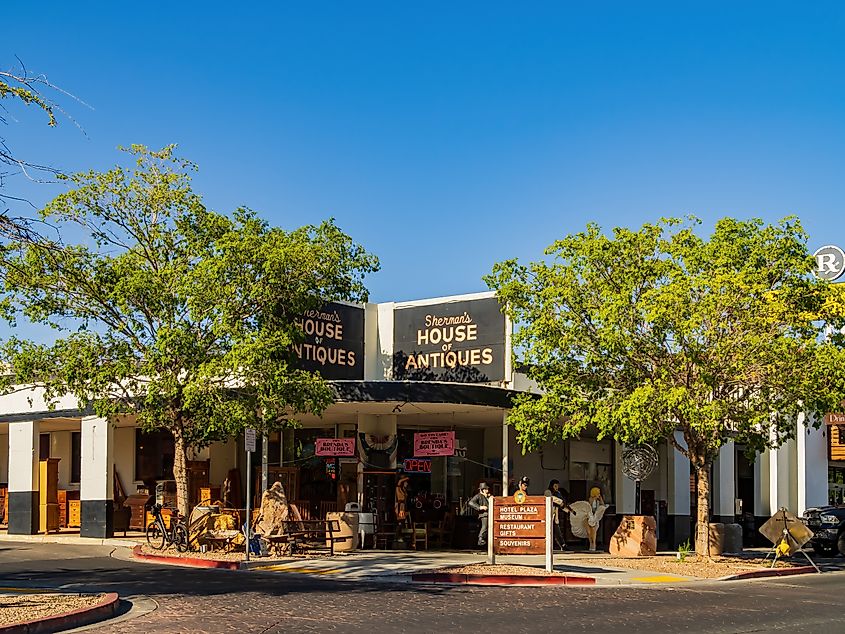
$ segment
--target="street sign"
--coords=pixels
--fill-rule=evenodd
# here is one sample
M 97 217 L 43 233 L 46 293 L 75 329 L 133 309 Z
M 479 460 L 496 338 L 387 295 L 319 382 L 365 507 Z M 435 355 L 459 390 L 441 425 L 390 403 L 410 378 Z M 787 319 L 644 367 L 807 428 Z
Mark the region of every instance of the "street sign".
M 245 451 L 250 452 L 256 452 L 256 433 L 255 429 L 250 428 L 246 428 L 244 432 L 244 437 Z
M 523 496 L 517 502 L 514 497 L 498 497 L 494 498 L 493 529 L 493 549 L 495 554 L 541 555 L 545 553 L 548 528 L 546 521 L 546 498 L 542 496 Z
M 833 281 L 842 276 L 845 271 L 845 253 L 840 247 L 833 245 L 827 245 L 820 248 L 813 254 L 816 261 L 816 268 L 813 273 L 820 279 L 828 281 Z

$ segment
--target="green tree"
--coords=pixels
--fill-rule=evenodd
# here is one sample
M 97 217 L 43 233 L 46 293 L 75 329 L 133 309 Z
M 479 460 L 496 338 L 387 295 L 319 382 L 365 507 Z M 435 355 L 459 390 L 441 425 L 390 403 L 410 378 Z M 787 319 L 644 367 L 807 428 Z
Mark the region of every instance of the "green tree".
M 297 369 L 291 346 L 303 336 L 297 324 L 303 312 L 335 299 L 365 300 L 364 274 L 377 270 L 379 262 L 330 221 L 289 231 L 271 227 L 246 208 L 237 210 L 230 218 L 207 209 L 191 187 L 189 174 L 195 166 L 174 156 L 172 146 L 157 152 L 133 145 L 134 167 L 79 174 L 66 178 L 72 187 L 47 205 L 41 215 L 78 243 L 48 242 L 44 239 L 15 241 L 5 255 L 4 304 L 7 319 L 23 313 L 33 323 L 50 325 L 67 335 L 48 345 L 12 338 L 3 346 L 13 371 L 6 384 L 44 386 L 49 401 L 64 393 L 73 393 L 82 405 L 103 416 L 134 414 L 144 430 L 167 429 L 173 434 L 176 451 L 174 469 L 180 513 L 187 513 L 187 450 L 235 435 L 248 426 L 269 430 L 290 423 L 299 412 L 319 414 L 333 400 L 331 391 L 318 375 Z
M 757 221 L 719 220 L 710 239 L 702 239 L 694 230 L 699 221 L 663 220 L 637 230 L 615 229 L 610 237 L 592 223 L 582 232 L 559 240 L 545 250 L 546 259 L 524 265 L 512 259 L 495 265 L 486 282 L 497 291 L 513 321 L 521 326 L 514 339 L 520 360 L 542 389 L 541 397 L 519 397 L 509 418 L 526 450 L 548 440 L 576 436 L 592 424 L 600 434 L 631 445 L 665 439 L 691 461 L 698 480 L 696 552 L 706 554 L 711 466 L 722 445 L 730 440 L 747 444 L 751 452 L 777 446 L 796 433 L 796 419 L 801 410 L 818 414 L 834 409 L 844 394 L 841 343 L 821 337 L 824 319 L 828 325 L 840 324 L 840 309 L 829 285 L 812 277 L 813 259 L 807 251 L 807 238 L 796 218 L 788 218 L 773 226 Z M 684 443 L 676 442 L 674 430 L 682 431 Z

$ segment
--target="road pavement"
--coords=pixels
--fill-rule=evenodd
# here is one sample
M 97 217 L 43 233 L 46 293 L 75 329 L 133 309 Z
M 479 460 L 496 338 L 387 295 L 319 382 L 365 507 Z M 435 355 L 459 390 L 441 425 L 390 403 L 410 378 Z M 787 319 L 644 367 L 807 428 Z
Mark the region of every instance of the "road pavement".
M 703 582 L 632 587 L 514 588 L 430 586 L 366 581 L 342 582 L 320 576 L 181 568 L 125 560 L 125 554 L 108 547 L 3 542 L 0 546 L 0 587 L 60 587 L 75 591 L 116 591 L 122 596 L 147 597 L 137 601 L 148 611 L 118 623 L 106 623 L 89 630 L 100 633 L 201 632 L 366 632 L 370 634 L 396 632 L 646 632 L 654 634 L 666 632 L 772 632 L 845 633 L 845 616 L 840 597 L 845 596 L 845 571 L 738 582 Z

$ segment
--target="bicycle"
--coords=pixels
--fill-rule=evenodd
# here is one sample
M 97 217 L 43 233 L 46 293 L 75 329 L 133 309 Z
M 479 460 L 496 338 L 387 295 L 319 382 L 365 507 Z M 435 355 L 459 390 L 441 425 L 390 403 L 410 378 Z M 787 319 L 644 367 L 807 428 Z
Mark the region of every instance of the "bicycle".
M 145 534 L 148 544 L 154 548 L 162 550 L 168 545 L 174 545 L 179 552 L 186 552 L 189 548 L 189 535 L 187 527 L 181 517 L 175 514 L 171 516 L 170 529 L 166 527 L 161 511 L 163 507 L 161 504 L 155 504 L 151 509 L 154 519 L 146 528 Z

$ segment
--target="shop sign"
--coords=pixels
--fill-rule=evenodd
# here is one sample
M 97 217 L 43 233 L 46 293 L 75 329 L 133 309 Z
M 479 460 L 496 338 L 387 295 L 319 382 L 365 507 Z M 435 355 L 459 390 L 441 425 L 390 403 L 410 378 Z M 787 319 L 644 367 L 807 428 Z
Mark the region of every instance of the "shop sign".
M 354 438 L 316 438 L 315 454 L 318 456 L 330 456 L 334 457 L 341 456 L 355 456 L 356 443 Z
M 414 459 L 405 459 L 403 462 L 403 471 L 407 473 L 419 473 L 430 474 L 432 470 L 432 461 L 428 459 L 412 458 Z
M 414 434 L 414 457 L 427 456 L 453 456 L 455 452 L 455 431 L 443 431 L 441 432 L 423 432 Z
M 829 459 L 833 461 L 841 461 L 845 460 L 845 422 L 841 424 L 832 424 L 827 427 L 828 435 L 828 439 Z
M 840 277 L 845 273 L 845 253 L 840 247 L 832 245 L 828 245 L 820 248 L 813 254 L 816 261 L 816 267 L 813 272 L 817 278 L 827 281 L 834 281 Z
M 497 298 L 487 298 L 398 308 L 394 310 L 394 347 L 393 368 L 394 378 L 401 380 L 429 380 L 471 383 L 502 381 L 505 377 L 505 359 L 506 321 Z
M 546 498 L 542 496 L 524 496 L 522 503 L 517 503 L 513 497 L 495 497 L 493 507 L 493 554 L 541 555 L 546 553 L 547 528 L 546 523 Z
M 323 308 L 306 312 L 297 322 L 304 334 L 304 340 L 294 345 L 294 350 L 299 358 L 299 368 L 318 373 L 326 380 L 362 380 L 364 376 L 363 367 L 364 337 L 364 308 L 337 303 L 328 303 Z

